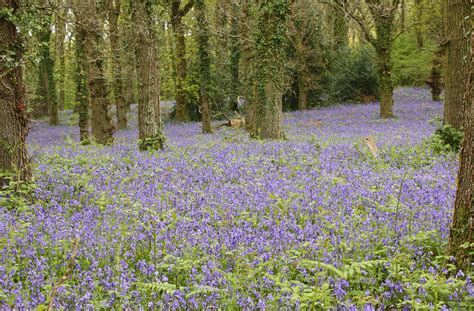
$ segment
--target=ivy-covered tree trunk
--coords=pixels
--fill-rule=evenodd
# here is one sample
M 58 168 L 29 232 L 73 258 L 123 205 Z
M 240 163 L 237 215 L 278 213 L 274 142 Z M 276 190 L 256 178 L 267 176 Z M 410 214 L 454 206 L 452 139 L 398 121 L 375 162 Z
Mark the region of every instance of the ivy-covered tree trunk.
M 153 21 L 151 3 L 147 0 L 137 0 L 132 2 L 133 18 L 136 34 L 135 52 L 137 73 L 139 77 L 138 84 L 139 95 L 138 100 L 138 117 L 139 139 L 139 148 L 143 150 L 152 149 L 159 149 L 163 148 L 164 142 L 164 136 L 160 120 L 159 75 L 156 31 Z
M 376 38 L 371 38 L 370 40 L 375 49 L 377 57 L 378 73 L 380 89 L 380 118 L 389 118 L 393 117 L 393 95 L 392 66 L 392 59 L 391 55 L 395 16 L 396 8 L 391 7 L 384 8 L 382 4 L 370 4 L 369 9 L 375 23 Z
M 343 46 L 347 46 L 348 42 L 348 33 L 349 27 L 343 10 L 336 8 L 335 7 L 332 15 L 333 19 L 333 30 L 334 42 L 336 49 Z M 343 6 L 349 0 L 341 0 Z
M 176 93 L 176 111 L 175 120 L 178 122 L 186 122 L 190 120 L 190 115 L 186 91 L 187 68 L 186 53 L 186 44 L 185 31 L 183 23 L 183 17 L 187 14 L 194 4 L 194 0 L 189 0 L 187 4 L 181 9 L 181 0 L 173 0 L 171 6 L 171 23 L 174 36 L 176 71 L 175 83 Z
M 230 51 L 229 61 L 230 83 L 230 88 L 229 93 L 231 108 L 233 110 L 238 110 L 238 104 L 237 102 L 239 94 L 240 88 L 239 63 L 241 56 L 241 46 L 239 38 L 239 25 L 240 19 L 239 4 L 235 2 L 231 2 L 231 16 L 230 35 L 231 39 L 230 42 Z
M 423 8 L 424 10 L 423 0 L 415 0 L 415 35 L 418 49 L 419 48 L 423 48 L 424 46 L 424 39 L 422 26 L 423 24 Z
M 22 60 L 23 43 L 15 21 L 19 16 L 19 10 L 22 3 L 18 0 L 0 0 L 0 12 L 10 12 L 7 14 L 0 14 L 0 58 L 0 172 L 0 187 L 6 186 L 7 181 L 4 176 L 8 174 L 12 174 L 16 180 L 28 180 L 32 177 L 26 146 L 26 137 L 28 133 L 28 121 L 26 104 L 25 99 L 25 88 L 23 83 Z
M 448 252 L 457 259 L 456 262 L 457 266 L 465 271 L 469 271 L 473 269 L 472 264 L 474 261 L 474 249 L 473 245 L 474 241 L 474 138 L 473 134 L 474 124 L 473 122 L 474 114 L 474 31 L 471 34 L 471 54 L 465 51 L 462 59 L 467 59 L 470 66 L 468 81 L 463 92 L 462 112 L 463 118 L 464 136 L 461 147 L 460 156 L 460 165 L 457 182 L 457 188 L 452 221 L 450 231 Z M 469 21 L 472 23 L 471 32 L 474 28 L 474 17 Z
M 209 100 L 209 87 L 212 83 L 211 79 L 209 49 L 209 28 L 206 13 L 206 6 L 204 0 L 195 0 L 196 16 L 198 32 L 196 38 L 198 50 L 199 77 L 199 89 L 200 93 L 199 95 L 202 118 L 202 133 L 212 133 Z
M 78 123 L 80 134 L 80 142 L 84 144 L 89 144 L 89 106 L 87 82 L 87 67 L 85 51 L 86 37 L 86 30 L 84 29 L 80 14 L 76 13 L 75 20 L 75 50 L 76 64 L 75 73 L 76 95 L 76 110 L 79 116 Z
M 58 88 L 59 99 L 58 100 L 59 110 L 63 110 L 65 106 L 65 76 L 66 72 L 65 53 L 65 47 L 64 43 L 66 32 L 66 23 L 65 21 L 67 17 L 68 7 L 64 2 L 65 1 L 60 1 L 59 4 L 58 13 L 55 19 L 55 25 L 57 30 L 55 34 L 56 55 L 55 60 L 56 63 L 59 63 L 59 72 L 57 84 Z
M 239 75 L 242 80 L 242 87 L 243 93 L 247 101 L 245 108 L 245 124 L 247 131 L 251 134 L 255 132 L 256 106 L 256 86 L 253 81 L 255 80 L 253 66 L 255 59 L 255 48 L 252 42 L 252 33 L 251 35 L 253 17 L 251 13 L 252 5 L 250 0 L 242 0 L 241 5 L 241 10 L 239 16 L 241 20 L 245 20 L 245 23 L 240 23 L 239 33 L 241 53 L 239 67 Z
M 108 90 L 105 76 L 103 51 L 104 45 L 101 31 L 102 29 L 102 21 L 98 14 L 95 0 L 86 0 L 81 4 L 83 9 L 80 14 L 85 14 L 85 28 L 86 32 L 85 43 L 85 52 L 88 70 L 87 71 L 88 88 L 92 113 L 92 139 L 99 144 L 109 144 L 113 142 L 113 129 L 108 109 L 109 109 Z
M 470 44 L 468 38 L 470 31 L 470 26 L 471 0 L 444 0 L 444 10 L 443 8 L 445 36 L 447 40 L 445 48 L 446 50 L 446 68 L 444 76 L 445 84 L 444 123 L 450 125 L 459 130 L 462 130 L 463 114 L 463 88 L 466 82 L 470 65 L 463 56 L 468 55 L 470 48 Z
M 257 26 L 255 32 L 255 43 L 256 57 L 255 61 L 256 73 L 255 79 L 256 93 L 256 115 L 255 130 L 252 136 L 264 139 L 280 139 L 284 137 L 282 126 L 282 101 L 284 82 L 284 76 L 286 63 L 287 27 L 287 20 L 289 13 L 289 5 L 288 0 L 263 0 L 258 2 L 257 9 Z
M 119 36 L 118 18 L 119 18 L 121 10 L 121 0 L 108 0 L 108 11 L 109 33 L 110 46 L 111 50 L 112 80 L 116 110 L 117 124 L 118 129 L 127 129 L 127 107 L 123 91 L 123 86 L 120 45 Z
M 39 50 L 38 55 L 40 59 L 38 70 L 38 86 L 37 88 L 38 104 L 34 110 L 34 116 L 44 116 L 45 114 L 49 116 L 49 121 L 50 125 L 59 125 L 59 117 L 58 112 L 59 108 L 56 93 L 56 88 L 54 74 L 54 62 L 52 58 L 49 45 L 51 37 L 51 29 L 52 17 L 49 12 L 40 18 L 40 26 L 37 35 L 39 43 Z M 43 0 L 43 5 L 47 8 L 48 2 Z

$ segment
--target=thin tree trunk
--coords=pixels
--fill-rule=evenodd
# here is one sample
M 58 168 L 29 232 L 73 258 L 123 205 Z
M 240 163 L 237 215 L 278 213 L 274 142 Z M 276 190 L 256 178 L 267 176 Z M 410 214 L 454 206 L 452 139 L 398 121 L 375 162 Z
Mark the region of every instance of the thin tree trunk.
M 64 43 L 66 31 L 66 25 L 65 20 L 67 17 L 68 8 L 64 2 L 65 1 L 61 1 L 58 14 L 55 19 L 56 23 L 56 27 L 57 31 L 55 36 L 56 50 L 56 63 L 59 62 L 59 73 L 58 80 L 59 100 L 58 104 L 59 106 L 59 110 L 64 110 L 65 104 L 65 75 L 66 71 L 65 54 L 65 48 Z
M 335 47 L 337 48 L 343 46 L 347 46 L 348 44 L 348 26 L 346 18 L 344 13 L 341 9 L 335 8 L 333 14 L 333 27 L 334 39 Z M 343 4 L 347 2 L 347 0 L 341 0 Z
M 123 92 L 123 85 L 121 61 L 119 34 L 118 19 L 120 15 L 121 8 L 120 3 L 121 0 L 108 0 L 108 10 L 109 32 L 109 36 L 112 59 L 112 83 L 114 92 L 114 96 L 116 108 L 117 124 L 118 129 L 122 130 L 127 128 L 127 107 Z
M 138 82 L 139 95 L 138 104 L 139 148 L 143 150 L 152 149 L 159 149 L 163 148 L 164 140 L 160 118 L 159 80 L 158 55 L 156 49 L 157 44 L 155 26 L 153 22 L 150 2 L 146 0 L 137 0 L 132 2 L 133 16 L 136 33 L 136 39 L 135 48 L 137 73 L 140 78 Z
M 211 125 L 211 121 L 209 103 L 209 87 L 212 83 L 211 79 L 209 49 L 209 29 L 206 14 L 206 8 L 204 0 L 196 0 L 197 20 L 198 31 L 196 39 L 198 48 L 199 78 L 200 98 L 200 102 L 202 118 L 202 133 L 212 133 Z
M 298 108 L 299 110 L 303 110 L 307 109 L 307 87 L 301 72 L 299 75 L 298 73 Z
M 441 101 L 442 85 L 442 65 L 443 49 L 439 47 L 435 52 L 433 58 L 432 63 L 432 67 L 430 76 L 427 81 L 431 89 L 432 97 L 432 101 Z
M 176 113 L 175 120 L 178 122 L 186 122 L 190 120 L 186 92 L 187 65 L 186 58 L 186 45 L 184 32 L 184 28 L 180 6 L 180 0 L 179 3 L 173 3 L 172 14 L 172 21 L 171 19 L 173 34 L 174 34 L 176 69 L 176 79 L 175 83 L 176 91 Z
M 474 248 L 471 243 L 474 243 L 474 149 L 473 123 L 474 111 L 474 34 L 474 18 L 470 17 L 472 25 L 471 30 L 471 56 L 467 52 L 463 57 L 469 60 L 470 66 L 470 77 L 463 94 L 463 113 L 464 137 L 461 148 L 460 155 L 460 166 L 458 175 L 456 196 L 454 206 L 453 217 L 450 231 L 448 252 L 457 259 L 456 263 L 459 268 L 468 271 L 472 270 L 472 264 L 474 261 Z
M 15 180 L 29 180 L 32 175 L 26 148 L 26 137 L 28 133 L 28 123 L 27 110 L 25 100 L 25 88 L 23 83 L 22 62 L 22 57 L 23 43 L 17 29 L 17 27 L 9 16 L 4 14 L 0 14 L 0 51 L 0 55 L 11 55 L 13 59 L 9 61 L 4 57 L 0 57 L 0 166 L 0 173 L 13 174 Z M 22 2 L 18 0 L 0 0 L 0 11 L 10 10 L 16 19 L 19 14 L 19 8 Z M 6 186 L 7 180 L 4 176 L 0 176 L 0 187 Z
M 415 6 L 416 16 L 415 23 L 417 23 L 415 27 L 415 35 L 418 49 L 419 48 L 423 48 L 424 44 L 424 40 L 422 28 L 423 11 L 423 7 L 422 0 L 415 0 Z
M 374 12 L 373 15 L 376 22 L 376 27 L 377 37 L 375 43 L 375 48 L 377 56 L 378 73 L 380 88 L 380 118 L 389 118 L 393 117 L 393 95 L 392 66 L 391 52 L 392 48 L 392 40 L 393 22 L 394 16 L 386 16 L 379 13 L 381 12 Z
M 464 56 L 469 53 L 470 43 L 466 35 L 470 30 L 470 21 L 468 17 L 471 13 L 471 5 L 470 0 L 444 0 L 444 14 L 445 34 L 447 39 L 446 50 L 445 92 L 444 115 L 444 123 L 450 125 L 459 130 L 462 130 L 463 114 L 463 89 L 466 82 L 470 65 Z
M 78 123 L 80 134 L 80 141 L 84 144 L 89 144 L 89 101 L 87 83 L 87 67 L 85 50 L 86 38 L 87 34 L 80 19 L 81 15 L 76 13 L 75 20 L 75 45 L 76 67 L 75 72 L 76 94 L 76 110 L 79 116 Z
M 231 26 L 230 32 L 231 36 L 230 43 L 230 57 L 229 61 L 230 81 L 230 90 L 229 94 L 231 107 L 232 110 L 238 110 L 238 104 L 237 102 L 239 94 L 240 86 L 239 67 L 239 63 L 241 56 L 241 50 L 240 52 L 241 45 L 239 39 L 239 24 L 240 20 L 239 15 L 239 4 L 234 2 L 229 5 L 231 5 Z
M 400 23 L 401 31 L 404 32 L 405 32 L 406 26 L 406 4 L 405 0 L 400 0 L 400 7 L 401 11 L 400 16 Z
M 39 43 L 40 41 L 39 54 L 40 60 L 38 74 L 38 86 L 37 90 L 39 109 L 36 109 L 34 116 L 43 116 L 45 111 L 49 117 L 49 121 L 50 125 L 59 125 L 58 104 L 56 94 L 54 75 L 54 62 L 52 58 L 49 45 L 51 38 L 51 29 L 52 17 L 50 13 L 45 13 L 45 15 L 40 17 L 40 26 L 37 35 Z M 49 3 L 45 0 L 43 0 L 43 6 L 47 7 Z
M 135 86 L 137 81 L 136 70 L 134 46 L 134 26 L 127 13 L 124 17 L 125 17 L 124 25 L 121 29 L 123 34 L 122 33 L 123 43 L 124 49 L 122 49 L 122 58 L 123 62 L 124 72 L 125 79 L 123 80 L 124 94 L 126 106 L 127 110 L 130 110 L 130 105 L 137 102 L 135 94 Z
M 100 144 L 109 144 L 113 142 L 113 129 L 108 111 L 109 107 L 109 101 L 107 97 L 108 93 L 104 69 L 103 44 L 101 34 L 101 22 L 98 15 L 95 0 L 88 0 L 83 5 L 87 23 L 86 24 L 85 52 L 88 70 L 87 73 L 88 85 L 92 114 L 92 137 L 94 141 Z

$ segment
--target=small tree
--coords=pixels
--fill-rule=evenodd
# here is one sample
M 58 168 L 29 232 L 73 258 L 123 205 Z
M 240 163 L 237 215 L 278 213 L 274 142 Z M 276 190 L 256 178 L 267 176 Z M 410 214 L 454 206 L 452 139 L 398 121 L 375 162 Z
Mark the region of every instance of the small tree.
M 23 43 L 15 21 L 19 19 L 20 9 L 22 3 L 18 0 L 0 0 L 0 40 L 2 43 L 0 46 L 0 161 L 0 187 L 5 186 L 7 182 L 6 175 L 13 174 L 20 180 L 28 180 L 32 177 L 26 146 L 26 137 L 28 133 L 28 124 L 27 111 L 25 101 L 25 88 L 23 83 L 22 62 Z

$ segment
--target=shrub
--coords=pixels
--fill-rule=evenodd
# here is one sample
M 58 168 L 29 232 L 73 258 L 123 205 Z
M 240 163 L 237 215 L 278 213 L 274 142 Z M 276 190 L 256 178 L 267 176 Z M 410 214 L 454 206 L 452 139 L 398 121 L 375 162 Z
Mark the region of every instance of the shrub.
M 463 138 L 463 133 L 455 128 L 449 125 L 444 125 L 437 129 L 434 134 L 429 140 L 429 144 L 433 151 L 438 154 L 442 153 L 457 152 L 459 151 L 461 142 Z
M 354 49 L 342 48 L 335 52 L 336 54 L 333 59 L 335 60 L 329 72 L 327 79 L 329 86 L 329 96 L 332 100 L 337 102 L 348 101 L 364 101 L 369 98 L 374 99 L 378 97 L 378 91 L 379 85 L 374 51 L 372 47 L 368 45 L 363 45 Z

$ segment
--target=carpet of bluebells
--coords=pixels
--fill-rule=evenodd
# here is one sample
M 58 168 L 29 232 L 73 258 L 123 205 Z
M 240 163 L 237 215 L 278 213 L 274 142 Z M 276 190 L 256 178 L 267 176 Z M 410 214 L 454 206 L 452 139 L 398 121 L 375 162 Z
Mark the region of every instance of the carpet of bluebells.
M 50 127 L 40 122 L 33 126 L 28 141 L 30 154 L 35 164 L 35 183 L 30 200 L 14 200 L 5 195 L 0 199 L 0 309 L 46 307 L 54 285 L 66 274 L 67 280 L 58 288 L 54 307 L 69 309 L 129 308 L 138 309 L 239 309 L 250 310 L 297 309 L 384 310 L 422 308 L 444 310 L 468 309 L 474 305 L 474 287 L 469 274 L 456 270 L 453 259 L 444 255 L 454 197 L 458 163 L 455 155 L 434 155 L 423 141 L 435 131 L 436 119 L 442 114 L 442 104 L 430 101 L 428 91 L 423 89 L 399 89 L 395 97 L 395 119 L 379 120 L 377 103 L 339 106 L 284 114 L 284 129 L 288 140 L 267 142 L 249 139 L 245 131 L 223 128 L 210 135 L 200 134 L 200 124 L 166 124 L 167 145 L 165 151 L 141 152 L 137 150 L 136 118 L 131 114 L 131 130 L 116 132 L 113 146 L 83 146 L 78 143 L 78 128 L 72 125 Z M 373 137 L 379 149 L 379 158 L 373 157 L 362 139 L 369 135 Z M 79 241 L 72 272 L 68 275 L 67 268 L 76 237 Z

